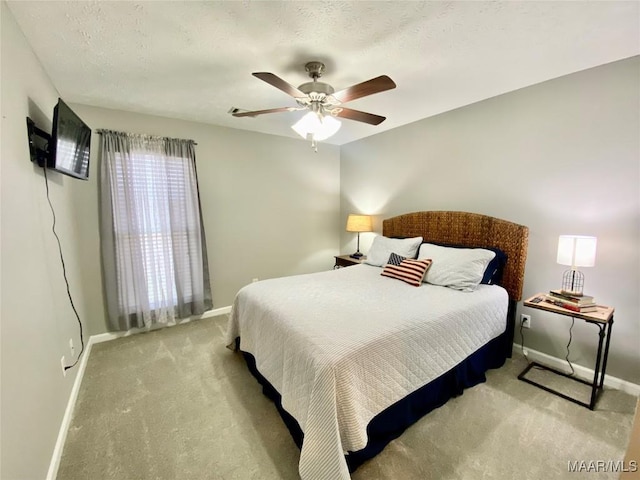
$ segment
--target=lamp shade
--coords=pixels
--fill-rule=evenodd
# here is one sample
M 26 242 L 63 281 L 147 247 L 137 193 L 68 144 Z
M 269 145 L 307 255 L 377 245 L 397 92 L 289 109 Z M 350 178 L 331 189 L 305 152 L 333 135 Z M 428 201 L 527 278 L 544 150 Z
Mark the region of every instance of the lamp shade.
M 303 138 L 307 138 L 308 134 L 312 134 L 319 128 L 320 124 L 320 120 L 318 115 L 314 112 L 307 112 L 299 121 L 294 124 L 291 128 Z
M 341 122 L 335 118 L 331 116 L 323 116 L 321 119 L 319 128 L 317 128 L 314 134 L 314 139 L 318 141 L 322 141 L 334 135 L 339 130 L 341 126 Z
M 372 221 L 371 216 L 365 215 L 360 215 L 350 214 L 348 218 L 346 227 L 346 231 L 351 232 L 372 232 Z
M 591 267 L 595 265 L 597 238 L 592 236 L 564 235 L 560 235 L 558 244 L 557 263 L 563 265 L 568 265 L 572 267 Z
M 321 141 L 326 139 L 337 133 L 341 126 L 341 122 L 330 115 L 321 115 L 311 110 L 298 121 L 291 128 L 303 138 L 307 139 L 311 134 L 311 139 L 317 141 Z

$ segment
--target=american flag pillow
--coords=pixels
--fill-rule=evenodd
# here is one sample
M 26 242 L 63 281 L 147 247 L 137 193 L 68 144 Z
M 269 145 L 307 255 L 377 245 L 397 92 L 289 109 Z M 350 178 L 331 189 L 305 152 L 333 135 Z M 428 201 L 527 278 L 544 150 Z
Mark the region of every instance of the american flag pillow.
M 398 279 L 414 286 L 420 286 L 425 275 L 432 263 L 432 259 L 422 259 L 418 260 L 408 259 L 394 253 L 392 253 L 389 258 L 388 262 L 385 266 L 381 274 L 388 277 Z

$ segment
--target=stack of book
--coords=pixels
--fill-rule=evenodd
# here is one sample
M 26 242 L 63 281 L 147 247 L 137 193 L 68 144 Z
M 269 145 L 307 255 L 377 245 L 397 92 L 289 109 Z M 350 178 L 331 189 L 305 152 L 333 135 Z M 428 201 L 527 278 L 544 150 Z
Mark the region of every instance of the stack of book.
M 551 290 L 545 297 L 545 301 L 574 312 L 585 313 L 593 312 L 597 311 L 597 306 L 594 297 L 586 295 L 580 296 L 576 296 L 562 292 L 561 290 Z

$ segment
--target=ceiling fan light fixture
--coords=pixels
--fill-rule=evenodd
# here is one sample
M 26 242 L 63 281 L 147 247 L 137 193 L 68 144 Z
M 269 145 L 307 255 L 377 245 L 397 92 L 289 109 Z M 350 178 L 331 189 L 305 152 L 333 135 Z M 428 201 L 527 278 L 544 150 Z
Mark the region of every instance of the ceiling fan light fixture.
M 295 132 L 299 134 L 302 138 L 307 139 L 308 135 L 313 133 L 319 128 L 320 124 L 320 120 L 317 113 L 309 111 L 299 120 L 291 127 Z
M 304 139 L 310 140 L 313 148 L 317 151 L 317 142 L 324 140 L 334 135 L 341 127 L 341 122 L 336 117 L 364 123 L 371 125 L 379 125 L 386 117 L 343 107 L 341 104 L 395 88 L 396 84 L 387 75 L 382 75 L 341 90 L 336 93 L 332 86 L 317 80 L 322 76 L 325 67 L 323 63 L 318 61 L 306 63 L 305 68 L 312 81 L 301 85 L 297 88 L 270 72 L 253 72 L 253 76 L 284 92 L 296 101 L 299 107 L 284 107 L 253 111 L 244 111 L 234 107 L 228 112 L 235 117 L 254 117 L 259 115 L 299 110 L 309 110 L 309 112 L 297 121 L 291 128 Z
M 341 122 L 332 116 L 324 116 L 321 118 L 320 127 L 315 131 L 314 135 L 314 139 L 318 141 L 322 141 L 334 135 L 341 127 Z
M 313 111 L 310 111 L 291 127 L 291 128 L 303 138 L 308 140 L 311 135 L 311 140 L 316 141 L 321 141 L 326 139 L 337 133 L 341 126 L 341 122 L 332 116 L 323 116 L 320 114 Z

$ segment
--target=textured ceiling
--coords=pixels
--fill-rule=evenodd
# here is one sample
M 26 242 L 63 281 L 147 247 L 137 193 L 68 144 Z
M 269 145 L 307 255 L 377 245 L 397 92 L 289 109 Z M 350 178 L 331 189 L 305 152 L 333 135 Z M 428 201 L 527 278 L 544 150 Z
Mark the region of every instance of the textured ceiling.
M 398 84 L 396 89 L 351 102 L 345 106 L 388 117 L 379 127 L 344 120 L 341 131 L 326 142 L 339 145 L 471 103 L 563 75 L 640 54 L 640 2 L 593 1 L 589 2 L 402 2 L 334 1 L 330 2 L 268 1 L 111 2 L 7 1 L 11 11 L 64 101 L 171 117 L 279 135 L 297 137 L 290 127 L 302 114 L 294 111 L 251 118 L 235 118 L 227 113 L 231 106 L 254 110 L 296 105 L 293 98 L 250 75 L 254 71 L 272 72 L 295 86 L 309 80 L 303 66 L 308 60 L 321 60 L 328 66 L 322 79 L 338 90 L 386 73 Z

